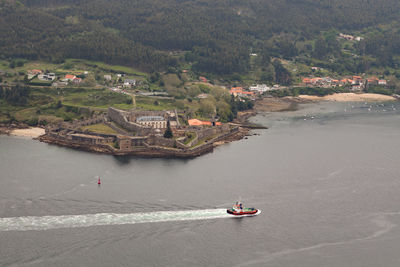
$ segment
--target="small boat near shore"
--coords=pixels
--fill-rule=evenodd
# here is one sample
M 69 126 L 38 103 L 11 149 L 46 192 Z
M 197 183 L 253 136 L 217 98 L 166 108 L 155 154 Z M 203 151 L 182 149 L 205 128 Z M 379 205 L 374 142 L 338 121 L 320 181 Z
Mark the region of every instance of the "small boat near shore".
M 243 207 L 243 204 L 239 201 L 235 203 L 232 208 L 228 209 L 227 208 L 227 213 L 236 216 L 255 216 L 261 213 L 261 210 L 254 208 L 247 208 Z

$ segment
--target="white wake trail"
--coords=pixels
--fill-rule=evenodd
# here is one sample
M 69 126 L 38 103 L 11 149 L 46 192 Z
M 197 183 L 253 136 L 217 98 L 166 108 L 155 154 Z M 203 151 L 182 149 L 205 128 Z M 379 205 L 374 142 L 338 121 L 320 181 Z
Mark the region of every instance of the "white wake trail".
M 138 213 L 121 214 L 113 213 L 102 213 L 94 214 L 72 215 L 48 216 L 34 216 L 18 217 L 0 218 L 0 231 L 17 231 L 40 230 L 44 230 L 66 228 L 70 228 L 85 227 L 107 225 L 118 225 L 144 223 L 158 222 L 179 221 L 202 220 L 222 218 L 227 218 L 232 217 L 226 213 L 226 209 L 206 209 L 204 210 L 165 211 Z

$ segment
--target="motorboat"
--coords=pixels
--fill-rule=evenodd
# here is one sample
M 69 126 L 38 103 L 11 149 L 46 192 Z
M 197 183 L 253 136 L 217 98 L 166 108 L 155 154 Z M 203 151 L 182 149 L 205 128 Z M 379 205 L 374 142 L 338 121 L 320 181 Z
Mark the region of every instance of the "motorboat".
M 237 201 L 233 206 L 232 208 L 228 209 L 227 208 L 227 213 L 232 215 L 239 216 L 253 216 L 257 215 L 261 213 L 261 210 L 254 208 L 245 208 L 241 202 L 242 201 Z

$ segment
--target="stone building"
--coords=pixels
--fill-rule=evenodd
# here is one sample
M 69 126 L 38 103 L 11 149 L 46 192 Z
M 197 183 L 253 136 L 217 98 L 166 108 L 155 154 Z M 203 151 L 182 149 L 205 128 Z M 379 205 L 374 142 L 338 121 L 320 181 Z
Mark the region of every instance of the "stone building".
M 118 124 L 124 128 L 130 131 L 137 133 L 137 135 L 142 136 L 147 135 L 154 132 L 155 129 L 165 129 L 167 126 L 167 121 L 169 120 L 172 127 L 178 126 L 179 122 L 178 117 L 176 111 L 150 111 L 136 110 L 124 111 L 109 107 L 108 112 L 108 116 L 109 120 Z
M 119 149 L 122 151 L 130 151 L 134 149 L 136 147 L 141 147 L 145 146 L 145 143 L 147 139 L 147 137 L 134 137 L 122 136 L 118 136 Z
M 160 116 L 141 116 L 136 119 L 136 122 L 141 125 L 145 126 L 149 126 L 156 129 L 163 129 L 167 128 L 167 121 L 164 117 Z
M 73 141 L 75 141 L 83 143 L 92 145 L 99 144 L 106 144 L 110 143 L 114 141 L 112 137 L 104 137 L 97 135 L 93 135 L 78 133 L 69 133 L 68 135 L 67 133 L 67 138 Z

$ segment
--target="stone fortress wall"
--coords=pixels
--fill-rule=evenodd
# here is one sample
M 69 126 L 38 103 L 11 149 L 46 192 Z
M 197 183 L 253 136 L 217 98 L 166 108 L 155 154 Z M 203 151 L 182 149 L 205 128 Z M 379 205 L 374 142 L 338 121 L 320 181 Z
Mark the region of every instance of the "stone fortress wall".
M 129 154 L 144 154 L 162 156 L 180 156 L 185 157 L 196 156 L 209 151 L 213 149 L 213 143 L 234 134 L 238 131 L 238 127 L 232 127 L 226 124 L 220 126 L 202 127 L 173 127 L 176 138 L 172 139 L 164 138 L 163 133 L 158 129 L 143 126 L 128 120 L 143 116 L 162 116 L 168 120 L 172 118 L 178 122 L 177 113 L 162 111 L 123 111 L 109 107 L 107 116 L 101 115 L 89 119 L 49 126 L 46 129 L 46 135 L 42 140 L 59 144 L 83 149 L 93 151 L 102 151 L 109 153 L 120 155 Z M 114 129 L 119 134 L 106 134 L 94 133 L 87 130 L 82 131 L 81 127 L 99 123 L 103 123 Z M 188 139 L 187 132 L 194 133 L 194 138 L 186 144 L 185 143 Z M 196 146 L 200 141 L 203 144 Z

